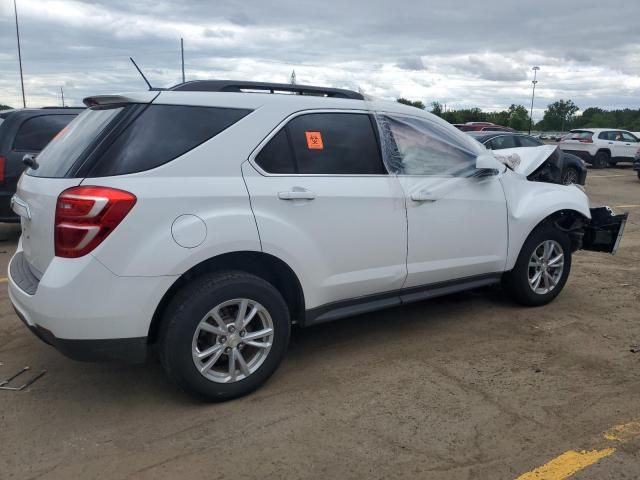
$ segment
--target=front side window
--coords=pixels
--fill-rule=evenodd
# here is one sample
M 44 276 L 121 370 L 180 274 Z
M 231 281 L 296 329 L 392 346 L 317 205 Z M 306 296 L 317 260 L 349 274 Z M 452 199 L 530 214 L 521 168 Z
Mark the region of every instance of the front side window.
M 295 117 L 271 139 L 256 157 L 256 163 L 266 172 L 275 174 L 328 175 L 381 175 L 386 173 L 375 134 L 373 119 L 368 113 L 309 113 Z
M 621 134 L 624 142 L 638 142 L 638 140 L 636 137 L 631 134 L 627 132 L 622 132 Z
M 14 140 L 13 151 L 40 152 L 54 137 L 60 131 L 75 118 L 75 115 L 42 115 L 25 120 L 20 127 Z
M 461 132 L 457 131 L 427 120 L 414 117 L 384 114 L 377 116 L 383 147 L 383 154 L 389 170 L 400 175 L 468 176 L 475 174 L 475 162 L 478 155 L 482 154 L 484 147 Z
M 496 150 L 500 149 L 513 148 L 517 147 L 516 142 L 514 136 L 510 135 L 504 135 L 496 137 L 492 140 L 492 149 L 496 149 Z

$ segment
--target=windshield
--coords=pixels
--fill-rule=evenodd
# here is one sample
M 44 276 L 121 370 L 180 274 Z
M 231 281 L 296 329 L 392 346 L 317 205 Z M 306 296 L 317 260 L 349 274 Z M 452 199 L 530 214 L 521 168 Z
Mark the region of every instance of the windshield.
M 75 163 L 90 145 L 113 119 L 122 111 L 123 107 L 94 110 L 90 108 L 79 115 L 53 138 L 37 157 L 38 169 L 27 169 L 27 175 L 40 177 L 59 178 L 64 177 Z

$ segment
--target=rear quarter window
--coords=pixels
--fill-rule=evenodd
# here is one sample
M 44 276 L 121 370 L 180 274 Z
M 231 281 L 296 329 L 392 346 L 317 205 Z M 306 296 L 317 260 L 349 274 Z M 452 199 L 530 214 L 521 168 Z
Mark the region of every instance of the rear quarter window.
M 42 115 L 25 120 L 19 128 L 16 134 L 13 145 L 13 150 L 17 151 L 38 152 L 42 150 L 53 138 L 58 133 L 74 119 L 76 115 Z
M 251 110 L 244 109 L 152 104 L 145 108 L 141 114 L 100 154 L 89 171 L 87 177 L 96 177 L 120 175 L 145 171 L 170 162 L 220 133 L 251 112 Z

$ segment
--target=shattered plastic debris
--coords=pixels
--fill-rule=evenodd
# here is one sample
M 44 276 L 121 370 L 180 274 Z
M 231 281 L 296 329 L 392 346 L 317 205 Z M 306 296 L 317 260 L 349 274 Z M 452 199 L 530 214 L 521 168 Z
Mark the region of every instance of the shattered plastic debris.
M 496 158 L 503 163 L 513 170 L 517 169 L 521 162 L 521 158 L 517 153 L 513 153 L 506 155 L 498 153 L 495 153 Z

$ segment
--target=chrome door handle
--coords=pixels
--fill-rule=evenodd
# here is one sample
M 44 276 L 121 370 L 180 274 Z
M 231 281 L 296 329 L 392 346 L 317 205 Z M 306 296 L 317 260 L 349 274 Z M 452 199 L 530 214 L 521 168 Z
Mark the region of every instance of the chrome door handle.
M 316 194 L 308 190 L 302 189 L 294 189 L 292 190 L 278 193 L 278 198 L 284 200 L 312 200 L 316 198 Z

